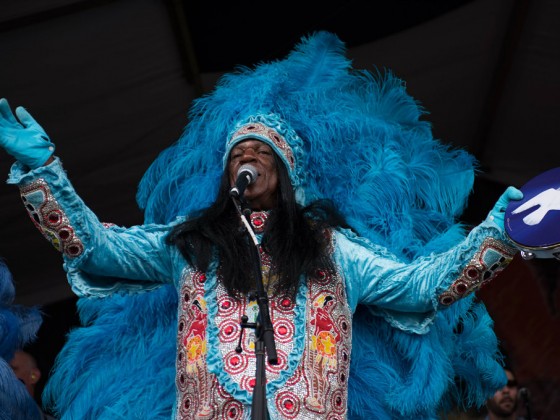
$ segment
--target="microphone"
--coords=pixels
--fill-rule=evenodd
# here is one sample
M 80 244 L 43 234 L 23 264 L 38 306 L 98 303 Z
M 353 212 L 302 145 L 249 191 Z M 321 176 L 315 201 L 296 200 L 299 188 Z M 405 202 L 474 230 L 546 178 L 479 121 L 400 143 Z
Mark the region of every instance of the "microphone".
M 521 388 L 519 388 L 518 393 L 521 398 L 526 401 L 530 400 L 530 393 L 528 389 L 529 388 L 523 387 Z
M 237 198 L 242 197 L 246 188 L 251 184 L 255 182 L 259 174 L 258 173 L 255 167 L 249 164 L 244 164 L 239 168 L 237 172 L 237 176 L 235 186 L 230 191 L 230 196 Z

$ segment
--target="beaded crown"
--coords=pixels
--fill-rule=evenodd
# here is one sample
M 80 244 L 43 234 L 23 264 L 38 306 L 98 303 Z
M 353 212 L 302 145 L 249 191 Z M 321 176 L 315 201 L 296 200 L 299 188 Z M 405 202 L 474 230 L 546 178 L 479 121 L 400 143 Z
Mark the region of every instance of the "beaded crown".
M 302 182 L 304 175 L 297 161 L 301 159 L 301 154 L 303 149 L 302 140 L 294 130 L 284 121 L 277 115 L 270 113 L 252 115 L 245 120 L 239 122 L 235 127 L 233 131 L 229 134 L 223 159 L 223 166 L 225 171 L 226 169 L 229 155 L 234 146 L 243 141 L 249 139 L 257 139 L 269 145 L 281 159 L 286 167 L 293 187 L 296 191 L 296 195 L 299 199 L 298 201 L 303 204 L 303 196 L 298 188 Z

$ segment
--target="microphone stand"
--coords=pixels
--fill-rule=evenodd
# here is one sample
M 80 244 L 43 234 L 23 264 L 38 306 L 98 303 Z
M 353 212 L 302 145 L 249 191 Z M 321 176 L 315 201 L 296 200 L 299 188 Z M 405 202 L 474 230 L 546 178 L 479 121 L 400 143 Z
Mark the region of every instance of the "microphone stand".
M 237 197 L 231 193 L 232 199 L 244 225 L 255 246 L 251 248 L 255 263 L 256 292 L 254 293 L 258 306 L 259 312 L 256 323 L 248 323 L 246 315 L 242 317 L 241 328 L 242 328 L 238 347 L 235 349 L 239 354 L 242 350 L 241 344 L 242 340 L 242 333 L 244 328 L 255 328 L 255 353 L 256 359 L 255 386 L 253 392 L 251 420 L 266 420 L 269 418 L 267 406 L 266 391 L 266 380 L 265 351 L 268 356 L 268 362 L 272 365 L 278 364 L 278 360 L 274 338 L 274 334 L 268 303 L 268 297 L 263 285 L 262 276 L 262 263 L 260 254 L 258 241 L 250 224 L 247 219 L 251 215 L 251 210 L 242 196 Z
M 530 393 L 528 389 L 524 387 L 520 388 L 518 392 L 522 399 L 524 404 L 528 420 L 533 420 L 531 407 L 530 400 Z

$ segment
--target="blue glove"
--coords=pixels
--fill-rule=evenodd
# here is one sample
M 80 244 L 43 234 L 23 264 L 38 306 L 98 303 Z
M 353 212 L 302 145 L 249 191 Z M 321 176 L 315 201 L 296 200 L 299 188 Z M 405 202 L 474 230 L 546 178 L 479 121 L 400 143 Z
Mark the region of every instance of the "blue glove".
M 33 169 L 43 166 L 53 154 L 55 149 L 54 144 L 52 143 L 43 129 L 23 107 L 19 107 L 15 110 L 17 118 L 14 116 L 6 99 L 2 98 L 0 101 L 0 146 L 4 148 L 7 152 L 23 164 Z
M 505 211 L 508 205 L 511 200 L 521 200 L 523 197 L 523 193 L 518 189 L 510 185 L 506 190 L 500 197 L 488 215 L 487 220 L 492 221 L 498 225 L 503 232 L 505 228 L 504 224 L 505 222 Z

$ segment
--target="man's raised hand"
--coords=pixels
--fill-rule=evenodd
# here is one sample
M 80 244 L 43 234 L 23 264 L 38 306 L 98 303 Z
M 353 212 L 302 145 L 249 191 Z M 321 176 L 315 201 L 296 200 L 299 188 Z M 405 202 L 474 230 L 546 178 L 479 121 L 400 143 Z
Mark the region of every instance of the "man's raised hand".
M 6 150 L 6 152 L 28 167 L 34 169 L 44 165 L 54 153 L 55 147 L 44 130 L 22 106 L 15 109 L 15 117 L 6 99 L 2 98 L 0 101 L 0 146 Z

